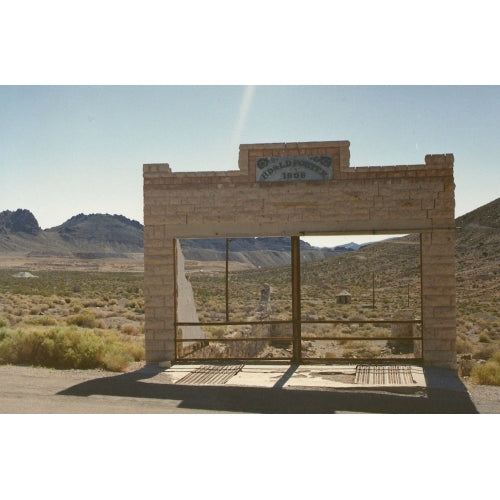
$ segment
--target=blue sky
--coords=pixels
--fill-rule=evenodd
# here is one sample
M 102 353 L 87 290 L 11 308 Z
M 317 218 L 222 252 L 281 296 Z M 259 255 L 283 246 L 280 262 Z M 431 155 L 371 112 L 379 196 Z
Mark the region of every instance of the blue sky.
M 396 0 L 337 2 L 310 0 L 306 9 L 281 1 L 256 1 L 243 10 L 226 1 L 169 3 L 143 0 L 140 10 L 134 2 L 113 2 L 48 0 L 44 3 L 22 0 L 2 7 L 0 45 L 4 47 L 0 91 L 0 210 L 31 209 L 43 228 L 56 226 L 78 213 L 117 213 L 142 222 L 142 163 L 168 162 L 175 171 L 236 169 L 239 143 L 350 140 L 352 166 L 422 163 L 427 153 L 454 153 L 457 216 L 499 197 L 500 119 L 500 88 L 498 74 L 495 63 L 499 32 L 487 1 L 477 0 L 474 10 L 463 4 L 423 0 L 411 11 Z
M 451 153 L 455 154 L 456 215 L 461 215 L 500 196 L 499 160 L 500 156 L 500 86 L 272 86 L 173 86 L 0 86 L 0 210 L 26 208 L 33 212 L 43 228 L 56 226 L 77 213 L 117 213 L 142 222 L 142 163 L 168 162 L 175 171 L 229 170 L 236 169 L 239 143 L 344 140 L 351 141 L 351 166 L 408 164 L 423 163 L 426 153 Z

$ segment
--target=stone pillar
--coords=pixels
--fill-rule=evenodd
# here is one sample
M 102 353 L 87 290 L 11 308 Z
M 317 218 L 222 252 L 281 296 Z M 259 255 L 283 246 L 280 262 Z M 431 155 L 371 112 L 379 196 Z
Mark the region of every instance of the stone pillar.
M 151 363 L 175 359 L 174 323 L 175 319 L 174 304 L 174 252 L 173 241 L 171 240 L 164 246 L 153 248 L 149 243 L 149 252 L 145 255 L 144 292 L 146 306 L 145 311 L 145 332 L 146 362 Z M 148 239 L 145 232 L 145 241 Z
M 175 310 L 174 306 L 175 296 L 174 273 L 174 239 L 167 233 L 166 226 L 168 219 L 168 206 L 165 205 L 163 193 L 154 188 L 161 182 L 162 176 L 171 171 L 167 163 L 160 165 L 144 165 L 144 245 L 145 251 L 144 276 L 145 320 L 145 346 L 147 363 L 154 363 L 164 361 L 170 361 L 175 359 L 175 338 L 174 333 Z
M 456 294 L 455 271 L 455 251 L 454 247 L 455 235 L 453 229 L 434 229 L 431 233 L 421 233 L 422 276 L 423 354 L 424 365 L 456 369 Z

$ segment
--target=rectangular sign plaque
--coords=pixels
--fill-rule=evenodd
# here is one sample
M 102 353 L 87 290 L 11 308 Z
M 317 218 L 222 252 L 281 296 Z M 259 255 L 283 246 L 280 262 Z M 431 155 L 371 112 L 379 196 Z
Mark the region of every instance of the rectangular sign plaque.
M 305 155 L 301 156 L 256 157 L 256 182 L 289 182 L 312 181 L 324 181 L 333 179 L 333 160 L 332 155 Z

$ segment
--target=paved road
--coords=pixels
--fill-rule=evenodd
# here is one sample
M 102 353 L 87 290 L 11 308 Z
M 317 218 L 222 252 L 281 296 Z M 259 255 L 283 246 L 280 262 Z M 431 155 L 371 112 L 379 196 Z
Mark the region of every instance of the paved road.
M 169 383 L 164 373 L 149 366 L 126 374 L 117 374 L 96 370 L 71 370 L 63 371 L 21 366 L 0 366 L 0 413 L 62 414 L 163 413 L 296 413 L 304 414 L 335 413 L 500 413 L 500 388 L 481 389 L 478 400 L 472 399 L 464 386 L 451 386 L 439 376 L 424 393 L 408 394 L 368 391 L 327 390 L 300 388 L 291 389 L 224 386 L 185 386 Z

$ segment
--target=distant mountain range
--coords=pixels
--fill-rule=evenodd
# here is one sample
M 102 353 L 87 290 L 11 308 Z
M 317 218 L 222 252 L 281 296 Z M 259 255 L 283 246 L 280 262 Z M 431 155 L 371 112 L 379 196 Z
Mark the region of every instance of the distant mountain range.
M 58 257 L 91 259 L 113 257 L 123 257 L 143 252 L 143 225 L 120 215 L 98 214 L 76 215 L 59 226 L 44 230 L 41 229 L 35 217 L 29 210 L 20 209 L 15 211 L 0 212 L 0 252 L 22 254 L 29 257 Z M 500 248 L 495 247 L 500 231 L 500 198 L 456 219 L 457 221 L 457 256 L 462 259 L 480 257 L 487 247 L 491 253 L 491 245 L 500 252 Z M 288 264 L 290 260 L 290 239 L 285 237 L 273 238 L 237 238 L 230 241 L 230 259 L 260 267 L 265 267 Z M 181 242 L 185 258 L 189 260 L 206 261 L 219 261 L 225 259 L 225 239 L 190 239 Z M 351 243 L 330 248 L 317 248 L 301 240 L 301 254 L 303 262 L 322 259 L 344 252 L 356 251 L 369 244 L 361 244 Z
M 98 214 L 76 215 L 57 227 L 42 230 L 35 217 L 29 210 L 19 209 L 15 211 L 5 211 L 0 213 L 0 251 L 11 253 L 23 254 L 29 257 L 55 257 L 91 259 L 125 257 L 129 254 L 143 252 L 143 224 L 120 215 Z M 283 265 L 290 262 L 290 239 L 285 237 L 273 238 L 239 238 L 230 240 L 230 259 L 260 267 Z M 186 260 L 216 261 L 225 259 L 225 239 L 191 239 L 182 241 L 182 247 Z M 355 250 L 360 246 L 354 243 L 333 248 L 316 248 L 306 242 L 301 242 L 301 254 L 304 261 L 321 259 L 337 253 Z
M 119 215 L 99 214 L 84 215 L 80 214 L 73 217 L 61 225 L 50 229 L 42 230 L 33 214 L 29 210 L 20 209 L 15 211 L 5 211 L 0 213 L 0 250 L 7 252 L 24 253 L 30 257 L 63 257 L 86 258 L 123 257 L 131 253 L 138 253 L 143 251 L 143 226 L 138 222 Z

